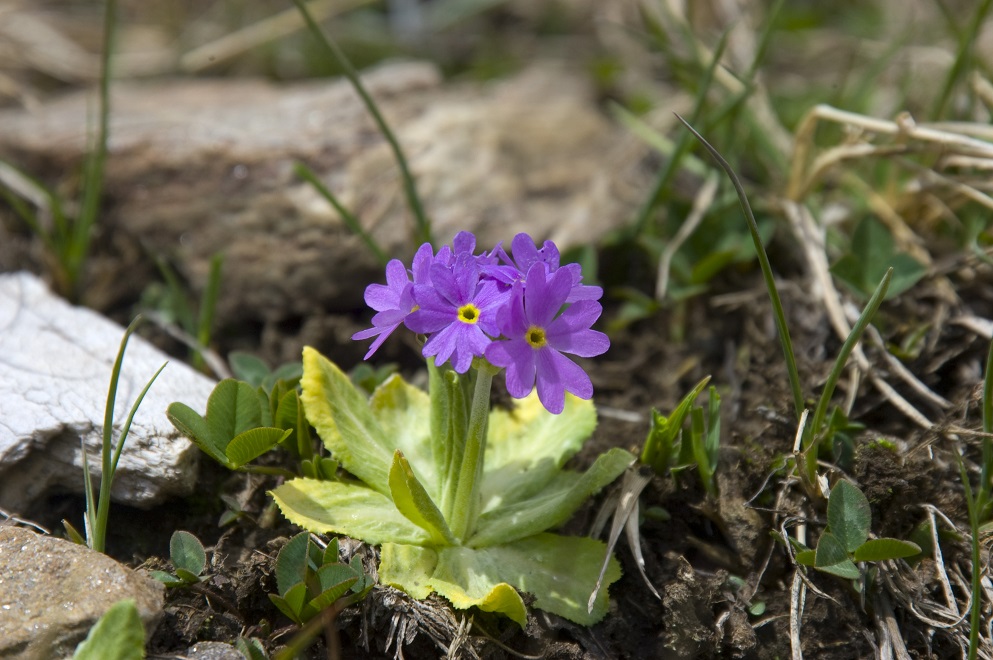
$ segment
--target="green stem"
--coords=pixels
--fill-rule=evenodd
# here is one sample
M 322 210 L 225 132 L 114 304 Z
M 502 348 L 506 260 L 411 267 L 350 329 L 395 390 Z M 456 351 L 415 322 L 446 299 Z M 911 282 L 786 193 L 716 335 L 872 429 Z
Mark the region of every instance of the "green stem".
M 92 237 L 92 229 L 97 219 L 102 192 L 105 163 L 108 151 L 110 106 L 110 87 L 112 50 L 116 25 L 116 0 L 107 0 L 104 17 L 103 50 L 101 60 L 101 73 L 99 89 L 99 129 L 94 149 L 86 164 L 83 195 L 79 216 L 71 231 L 72 235 L 68 238 L 63 266 L 66 270 L 68 293 L 74 300 L 80 296 L 79 281 L 83 264 L 88 254 Z
M 759 233 L 758 226 L 741 182 L 728 162 L 712 145 L 682 117 L 677 114 L 676 116 L 701 143 L 727 175 L 735 188 L 755 247 L 760 266 L 773 307 L 774 317 L 778 331 L 793 395 L 794 405 L 797 421 L 801 418 L 804 407 L 804 403 L 796 359 L 781 299 L 777 290 L 770 262 Z
M 287 469 L 273 466 L 244 465 L 237 469 L 244 473 L 259 474 L 273 476 L 278 476 L 288 478 L 293 478 L 299 476 L 299 475 L 292 471 Z
M 964 465 L 960 457 L 960 472 L 965 491 L 970 524 L 972 560 L 972 604 L 970 610 L 970 635 L 967 659 L 974 660 L 978 657 L 980 623 L 982 604 L 982 589 L 981 580 L 983 573 L 981 560 L 980 535 L 980 518 L 990 499 L 990 476 L 993 460 L 993 439 L 989 435 L 993 429 L 993 344 L 992 342 L 987 357 L 984 376 L 982 406 L 982 422 L 985 435 L 983 438 L 981 476 L 977 491 L 973 494 Z
M 397 139 L 381 114 L 377 105 L 365 88 L 357 72 L 337 43 L 323 32 L 314 20 L 303 0 L 293 0 L 311 31 L 340 66 L 344 74 L 360 97 L 392 149 L 400 171 L 407 202 L 415 218 L 418 240 L 422 242 L 432 242 L 430 223 L 423 208 L 405 157 Z
M 893 274 L 893 268 L 889 267 L 844 343 L 834 363 L 816 407 L 812 423 L 805 428 L 802 447 L 806 453 L 806 466 L 809 483 L 816 483 L 816 475 L 818 450 L 817 445 L 829 435 L 823 433 L 829 405 L 836 386 L 849 358 L 884 299 Z
M 135 318 L 126 330 L 121 342 L 112 371 L 106 404 L 102 438 L 101 469 L 101 480 L 99 492 L 95 503 L 97 508 L 95 518 L 92 511 L 88 511 L 92 524 L 90 532 L 90 548 L 98 552 L 104 552 L 106 534 L 110 503 L 110 491 L 114 476 L 115 458 L 113 452 L 113 425 L 116 397 L 125 351 L 129 338 L 140 322 L 140 316 Z M 119 447 L 127 439 L 123 433 L 118 439 Z M 88 504 L 93 505 L 91 500 Z
M 478 369 L 470 411 L 470 416 L 461 465 L 456 484 L 452 515 L 449 524 L 454 536 L 462 542 L 473 532 L 478 511 L 479 488 L 487 439 L 490 393 L 494 372 L 486 366 Z

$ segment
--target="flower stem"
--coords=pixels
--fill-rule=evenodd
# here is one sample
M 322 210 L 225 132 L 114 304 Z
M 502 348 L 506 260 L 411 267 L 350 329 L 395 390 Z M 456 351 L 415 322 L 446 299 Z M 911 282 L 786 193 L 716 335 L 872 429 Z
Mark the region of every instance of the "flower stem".
M 494 372 L 484 366 L 478 370 L 470 410 L 470 415 L 461 465 L 456 484 L 453 510 L 449 524 L 454 536 L 461 541 L 465 541 L 473 532 L 478 512 L 479 489 L 482 473 L 483 459 L 485 452 L 488 426 L 490 393 Z

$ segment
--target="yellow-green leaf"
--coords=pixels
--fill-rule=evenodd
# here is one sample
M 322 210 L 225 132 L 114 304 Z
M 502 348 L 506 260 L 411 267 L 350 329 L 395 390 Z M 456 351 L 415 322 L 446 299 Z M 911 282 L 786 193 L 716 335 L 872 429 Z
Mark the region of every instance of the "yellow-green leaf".
M 443 515 L 417 478 L 401 451 L 396 449 L 389 476 L 389 482 L 395 506 L 406 518 L 426 531 L 431 535 L 433 543 L 437 545 L 453 545 L 457 543 Z
M 325 445 L 345 469 L 382 494 L 389 495 L 388 472 L 395 446 L 387 437 L 365 398 L 355 387 L 347 375 L 313 348 L 305 347 L 303 351 L 303 374 L 301 381 L 302 393 L 301 397 L 309 422 L 314 426 Z
M 393 544 L 383 544 L 379 571 L 381 582 L 400 588 L 415 598 L 426 598 L 433 590 L 449 599 L 456 608 L 475 607 L 504 614 L 523 626 L 525 622 L 523 603 L 514 589 L 534 594 L 534 606 L 556 614 L 582 625 L 591 625 L 601 620 L 608 610 L 607 586 L 620 578 L 620 567 L 615 558 L 610 559 L 603 583 L 591 613 L 586 608 L 608 548 L 601 541 L 583 537 L 570 537 L 544 533 L 503 545 L 476 549 L 460 546 L 443 547 L 434 549 Z
M 430 419 L 431 411 L 429 398 L 426 392 L 405 382 L 399 375 L 393 375 L 375 390 L 369 402 L 370 408 L 389 443 L 391 450 L 400 449 L 420 479 L 421 483 L 435 501 L 440 501 L 440 495 L 437 471 L 432 455 Z
M 567 393 L 563 412 L 559 415 L 550 414 L 541 404 L 535 392 L 520 401 L 510 410 L 494 410 L 490 415 L 483 481 L 481 488 L 483 511 L 526 499 L 542 489 L 555 477 L 562 465 L 579 450 L 592 433 L 597 423 L 595 409 L 592 403 Z
M 476 532 L 466 543 L 473 547 L 480 547 L 504 543 L 536 534 L 565 523 L 580 506 L 592 495 L 611 482 L 635 461 L 635 457 L 624 449 L 614 448 L 598 457 L 594 463 L 585 473 L 559 472 L 547 487 L 526 499 L 492 509 L 480 516 Z
M 230 464 L 236 468 L 240 467 L 268 451 L 284 440 L 293 432 L 290 428 L 286 430 L 273 427 L 258 427 L 246 431 L 233 438 L 226 448 L 225 452 Z
M 304 478 L 297 478 L 286 482 L 270 492 L 283 514 L 289 521 L 315 533 L 341 533 L 374 545 L 390 542 L 413 544 L 417 545 L 431 543 L 431 538 L 429 534 L 400 514 L 389 497 L 371 489 L 360 485 Z

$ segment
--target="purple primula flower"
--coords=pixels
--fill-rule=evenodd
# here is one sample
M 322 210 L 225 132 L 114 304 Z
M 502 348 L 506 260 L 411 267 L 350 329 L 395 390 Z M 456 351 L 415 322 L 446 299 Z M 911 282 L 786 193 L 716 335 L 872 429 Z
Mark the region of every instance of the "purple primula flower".
M 557 312 L 566 302 L 574 286 L 572 272 L 565 268 L 549 273 L 544 263 L 538 262 L 529 267 L 525 284 L 515 284 L 510 302 L 500 316 L 499 328 L 507 340 L 492 342 L 485 350 L 485 359 L 497 366 L 506 368 L 506 382 L 509 393 L 516 398 L 524 398 L 537 385 L 539 399 L 547 410 L 555 414 L 563 412 L 566 391 L 586 400 L 592 397 L 592 383 L 583 369 L 562 353 L 569 353 L 582 357 L 590 357 L 602 354 L 609 348 L 609 340 L 605 334 L 591 329 L 592 324 L 599 318 L 602 310 L 600 303 L 590 300 L 579 300 L 556 317 Z
M 484 274 L 505 285 L 512 285 L 517 282 L 523 282 L 526 275 L 535 264 L 544 264 L 546 275 L 560 269 L 560 255 L 556 245 L 551 240 L 546 240 L 540 249 L 536 247 L 531 237 L 525 233 L 519 233 L 514 238 L 511 245 L 511 256 L 499 245 L 494 252 L 499 255 L 503 265 L 488 265 L 483 267 Z M 570 303 L 582 300 L 598 300 L 602 295 L 602 287 L 581 284 L 582 272 L 579 264 L 566 264 L 562 269 L 569 271 L 572 279 L 572 286 L 566 301 Z
M 430 268 L 430 285 L 419 284 L 413 288 L 414 299 L 418 307 L 406 320 L 405 324 L 411 331 L 430 335 L 423 349 L 424 357 L 434 356 L 439 365 L 450 359 L 455 372 L 466 373 L 474 357 L 482 356 L 485 349 L 498 334 L 497 313 L 507 300 L 507 294 L 501 291 L 493 281 L 481 281 L 478 266 L 471 252 L 461 251 L 450 268 L 436 261 Z
M 368 359 L 382 344 L 386 339 L 406 318 L 414 309 L 413 287 L 403 263 L 395 259 L 389 262 L 386 267 L 387 285 L 372 284 L 367 287 L 364 296 L 367 304 L 378 312 L 372 319 L 373 327 L 356 333 L 352 336 L 352 340 L 362 340 L 377 336 L 363 359 Z

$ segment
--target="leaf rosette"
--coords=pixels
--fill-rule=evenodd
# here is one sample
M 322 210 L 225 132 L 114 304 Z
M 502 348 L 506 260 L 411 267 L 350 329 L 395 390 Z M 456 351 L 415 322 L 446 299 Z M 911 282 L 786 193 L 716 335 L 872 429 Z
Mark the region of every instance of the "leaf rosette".
M 308 418 L 328 448 L 355 480 L 335 481 L 295 478 L 271 492 L 286 518 L 311 532 L 344 534 L 381 547 L 380 580 L 417 598 L 425 598 L 433 591 L 447 597 L 457 609 L 473 607 L 504 614 L 524 627 L 527 613 L 519 591 L 535 595 L 534 606 L 587 626 L 600 620 L 607 611 L 606 589 L 601 589 L 591 609 L 587 605 L 608 548 L 599 540 L 548 533 L 568 520 L 588 498 L 613 481 L 635 460 L 629 452 L 615 448 L 603 454 L 583 473 L 562 469 L 596 427 L 594 404 L 567 394 L 562 414 L 548 413 L 534 392 L 510 409 L 490 411 L 484 457 L 467 529 L 460 535 L 449 524 L 462 496 L 458 483 L 468 415 L 460 415 L 468 386 L 457 373 L 431 368 L 431 396 L 394 375 L 366 399 L 339 368 L 312 348 L 304 348 L 301 400 Z M 620 577 L 620 565 L 611 557 L 603 583 L 610 584 Z

